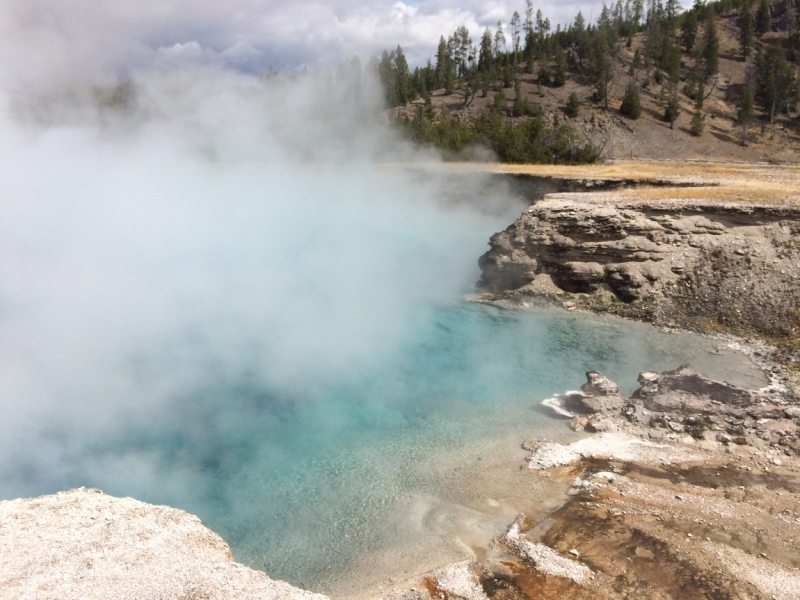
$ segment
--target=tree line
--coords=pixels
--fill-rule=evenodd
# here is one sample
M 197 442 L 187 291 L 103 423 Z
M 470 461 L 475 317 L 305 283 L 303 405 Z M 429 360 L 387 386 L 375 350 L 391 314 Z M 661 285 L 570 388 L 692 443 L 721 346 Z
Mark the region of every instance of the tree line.
M 505 89 L 518 88 L 521 74 L 533 75 L 540 94 L 543 86 L 560 87 L 571 77 L 590 82 L 593 88 L 592 101 L 605 111 L 616 109 L 630 119 L 641 117 L 641 89 L 655 89 L 664 120 L 673 127 L 681 109 L 680 93 L 694 104 L 690 133 L 701 136 L 705 126 L 704 102 L 716 87 L 720 47 L 718 19 L 735 11 L 740 56 L 750 64 L 745 82 L 739 93 L 737 122 L 742 126 L 742 143 L 746 143 L 747 128 L 755 121 L 757 107 L 763 122 L 771 124 L 778 114 L 794 112 L 798 101 L 797 67 L 798 15 L 790 4 L 779 16 L 768 0 L 722 0 L 706 3 L 698 2 L 683 12 L 677 0 L 617 0 L 616 4 L 604 5 L 595 23 L 587 23 L 580 11 L 569 26 L 556 25 L 555 30 L 539 9 L 534 14 L 532 0 L 527 0 L 523 17 L 516 11 L 506 27 L 499 21 L 494 29 L 485 28 L 476 47 L 468 30 L 463 25 L 447 37 L 441 36 L 433 59 L 411 71 L 401 47 L 373 59 L 387 106 L 396 108 L 420 97 L 426 105 L 414 115 L 417 125 L 404 128 L 426 142 L 430 136 L 451 150 L 472 126 L 470 136 L 500 146 L 500 157 L 510 161 L 530 154 L 507 150 L 499 140 L 516 138 L 508 132 L 518 126 L 489 114 L 480 116 L 474 123 L 456 125 L 448 115 L 435 113 L 430 106 L 430 95 L 435 89 L 457 97 L 467 107 L 479 93 L 483 98 L 492 92 L 496 100 L 485 110 L 509 119 L 522 116 L 541 121 L 540 109 L 520 99 L 519 92 L 512 106 L 504 105 Z M 635 35 L 642 35 L 626 74 L 626 81 L 616 82 L 621 47 L 631 48 Z M 762 44 L 761 37 L 773 29 L 789 33 L 778 43 Z M 621 104 L 610 107 L 613 85 L 624 85 Z M 578 113 L 581 100 L 571 96 L 565 110 L 568 116 Z M 560 139 L 557 133 L 547 132 L 548 139 Z

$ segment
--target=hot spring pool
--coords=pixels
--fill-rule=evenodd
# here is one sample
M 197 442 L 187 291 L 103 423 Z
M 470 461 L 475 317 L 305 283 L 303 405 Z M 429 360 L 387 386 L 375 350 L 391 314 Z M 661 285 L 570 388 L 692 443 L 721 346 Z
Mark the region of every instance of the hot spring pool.
M 672 369 L 687 361 L 716 378 L 747 385 L 764 385 L 763 376 L 743 355 L 716 352 L 713 341 L 684 333 L 666 334 L 646 325 L 548 309 L 509 310 L 475 303 L 456 303 L 431 309 L 412 337 L 399 350 L 339 385 L 317 388 L 301 397 L 264 386 L 255 375 L 242 372 L 218 378 L 173 411 L 145 429 L 133 428 L 111 442 L 87 450 L 125 465 L 125 456 L 143 456 L 156 465 L 161 485 L 144 484 L 124 471 L 90 475 L 79 483 L 96 486 L 113 495 L 131 495 L 147 502 L 168 504 L 193 512 L 230 544 L 236 560 L 308 589 L 336 592 L 362 557 L 374 556 L 391 574 L 393 548 L 432 549 L 438 540 L 456 537 L 468 511 L 477 527 L 500 527 L 512 515 L 481 516 L 479 507 L 496 504 L 479 482 L 487 477 L 476 472 L 496 463 L 517 469 L 521 459 L 519 442 L 536 435 L 566 435 L 567 425 L 539 407 L 540 400 L 582 385 L 585 371 L 595 368 L 619 383 L 626 394 L 635 389 L 638 371 Z M 476 470 L 474 489 L 455 492 L 452 485 L 469 486 L 469 470 Z M 477 502 L 472 508 L 462 507 L 465 492 Z
M 565 424 L 540 407 L 541 400 L 583 384 L 585 371 L 596 368 L 631 392 L 639 371 L 672 369 L 687 361 L 714 377 L 736 383 L 763 385 L 757 370 L 742 355 L 715 353 L 712 341 L 684 334 L 664 334 L 646 325 L 549 309 L 509 310 L 460 300 L 479 276 L 476 261 L 491 234 L 512 222 L 531 199 L 500 181 L 477 174 L 427 174 L 394 169 L 238 162 L 208 165 L 202 159 L 162 161 L 143 140 L 111 161 L 73 132 L 27 149 L 27 158 L 0 178 L 0 240 L 0 499 L 39 495 L 81 486 L 188 510 L 230 543 L 235 559 L 293 584 L 343 597 L 480 549 L 522 510 L 534 510 L 549 499 L 531 497 L 531 486 L 519 472 L 525 454 L 519 444 L 532 436 L 571 436 Z M 51 173 L 52 153 L 69 161 L 62 171 Z

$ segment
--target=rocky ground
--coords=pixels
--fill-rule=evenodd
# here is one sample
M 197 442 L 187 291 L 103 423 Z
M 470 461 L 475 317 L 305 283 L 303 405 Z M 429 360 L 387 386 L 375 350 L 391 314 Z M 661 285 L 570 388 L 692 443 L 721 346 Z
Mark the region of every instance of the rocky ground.
M 620 396 L 618 387 L 599 373 L 589 372 L 583 388 L 548 402 L 575 428 L 595 433 L 568 446 L 535 439 L 524 444 L 531 452 L 527 465 L 564 497 L 564 503 L 544 520 L 532 520 L 521 514 L 480 561 L 459 563 L 419 579 L 387 596 L 387 600 L 461 599 L 466 600 L 524 600 L 566 598 L 607 599 L 711 599 L 736 598 L 792 600 L 800 597 L 800 449 L 800 409 L 797 398 L 775 385 L 763 390 L 747 390 L 709 380 L 688 366 L 669 373 L 641 373 L 641 387 L 629 397 Z
M 0 502 L 0 600 L 34 599 L 38 600 L 91 599 L 123 599 L 204 600 L 208 599 L 265 600 L 328 600 L 325 596 L 311 593 L 271 579 L 265 574 L 233 562 L 229 547 L 220 537 L 203 526 L 197 517 L 170 507 L 150 505 L 130 498 L 114 498 L 95 489 L 79 488 L 49 496 Z

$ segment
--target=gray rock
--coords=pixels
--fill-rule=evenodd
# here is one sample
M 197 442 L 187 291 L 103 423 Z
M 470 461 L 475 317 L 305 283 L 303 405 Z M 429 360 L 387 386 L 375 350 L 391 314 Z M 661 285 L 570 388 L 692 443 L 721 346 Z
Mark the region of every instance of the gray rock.
M 657 382 L 661 375 L 660 373 L 647 371 L 649 372 L 641 372 L 638 376 L 637 380 L 641 387 L 646 385 Z
M 593 433 L 612 432 L 617 431 L 617 426 L 612 419 L 605 417 L 595 418 L 591 419 L 586 423 L 585 428 L 588 431 Z
M 784 417 L 791 419 L 800 418 L 800 407 L 796 406 L 794 406 L 783 409 Z
M 667 427 L 672 431 L 678 433 L 680 433 L 684 431 L 684 426 L 676 421 L 668 421 L 667 423 Z
M 586 373 L 587 383 L 580 388 L 583 392 L 597 396 L 605 396 L 615 394 L 619 394 L 620 389 L 618 385 L 597 371 L 589 371 Z
M 682 409 L 688 412 L 696 412 L 704 410 L 709 400 L 732 406 L 748 406 L 759 400 L 758 392 L 741 388 L 707 378 L 689 365 L 684 365 L 677 369 L 662 373 L 654 378 L 649 373 L 647 378 L 640 377 L 641 387 L 632 393 L 632 397 L 642 399 L 646 408 L 655 411 L 671 411 Z

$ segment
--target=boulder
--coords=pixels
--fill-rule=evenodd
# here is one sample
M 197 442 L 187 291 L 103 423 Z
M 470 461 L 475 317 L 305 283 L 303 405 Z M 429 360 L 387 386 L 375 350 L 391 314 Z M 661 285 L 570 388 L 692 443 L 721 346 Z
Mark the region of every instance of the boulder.
M 46 496 L 0 502 L 0 597 L 37 600 L 130 598 L 174 600 L 207 598 L 238 600 L 329 600 L 324 596 L 299 589 L 284 582 L 271 579 L 264 573 L 233 562 L 229 547 L 220 537 L 205 527 L 196 516 L 170 507 L 152 505 L 129 498 L 115 498 L 95 489 L 81 488 Z
M 587 383 L 582 386 L 581 390 L 586 393 L 596 396 L 606 396 L 614 394 L 619 394 L 620 389 L 618 385 L 597 371 L 588 371 L 586 373 Z
M 656 411 L 675 410 L 697 411 L 706 409 L 708 400 L 735 407 L 745 407 L 754 403 L 760 399 L 757 391 L 744 389 L 722 382 L 711 380 L 689 365 L 684 365 L 675 370 L 664 372 L 655 377 L 650 372 L 640 374 L 639 379 L 641 387 L 632 393 L 632 398 L 641 399 L 647 409 Z

